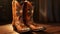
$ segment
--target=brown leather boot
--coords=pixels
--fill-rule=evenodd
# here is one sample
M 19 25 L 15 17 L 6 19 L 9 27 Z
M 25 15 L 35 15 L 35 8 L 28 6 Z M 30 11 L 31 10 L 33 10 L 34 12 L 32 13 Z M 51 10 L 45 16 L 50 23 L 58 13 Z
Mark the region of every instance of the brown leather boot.
M 19 4 L 17 0 L 13 0 L 12 4 L 12 8 L 13 18 L 13 23 L 12 21 L 13 28 L 14 30 L 20 33 L 25 32 L 31 31 L 30 30 L 30 28 L 26 26 L 23 22 L 22 17 L 22 8 L 20 4 Z M 19 8 L 18 9 L 18 7 L 19 7 Z
M 26 1 L 24 5 L 26 5 L 23 7 L 25 7 L 23 12 L 25 13 L 25 17 L 26 23 L 31 29 L 33 31 L 40 31 L 41 29 L 41 31 L 45 30 L 45 27 L 39 25 L 35 23 L 34 24 L 33 17 L 33 11 L 34 9 L 31 3 L 32 2 Z

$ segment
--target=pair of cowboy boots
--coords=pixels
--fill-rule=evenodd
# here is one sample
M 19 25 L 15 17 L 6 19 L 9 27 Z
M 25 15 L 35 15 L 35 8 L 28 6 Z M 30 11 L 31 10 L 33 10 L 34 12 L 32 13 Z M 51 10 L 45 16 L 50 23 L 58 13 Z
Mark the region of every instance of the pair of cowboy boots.
M 13 7 L 12 9 L 13 9 L 13 22 L 12 22 L 13 28 L 14 30 L 18 32 L 27 32 L 32 30 L 32 31 L 40 31 L 41 30 L 43 31 L 45 28 L 43 26 L 41 26 L 33 22 L 33 11 L 34 9 L 33 9 L 32 3 L 29 2 L 29 1 L 24 1 L 22 5 L 19 4 L 18 2 L 14 1 L 15 2 L 15 4 L 13 3 L 14 5 L 12 5 Z M 21 7 L 17 9 L 17 7 Z M 19 5 L 19 6 L 18 5 Z M 13 9 L 14 8 L 14 9 Z M 19 10 L 18 10 L 19 9 Z

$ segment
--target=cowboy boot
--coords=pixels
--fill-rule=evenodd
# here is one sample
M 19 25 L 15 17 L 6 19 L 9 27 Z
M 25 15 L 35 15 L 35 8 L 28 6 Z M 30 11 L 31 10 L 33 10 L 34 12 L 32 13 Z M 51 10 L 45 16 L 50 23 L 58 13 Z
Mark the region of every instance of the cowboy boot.
M 26 23 L 31 29 L 33 31 L 38 31 L 43 30 L 41 31 L 45 30 L 45 27 L 43 26 L 37 25 L 39 24 L 34 23 L 33 18 L 33 10 L 35 10 L 31 7 L 33 7 L 31 3 L 29 1 L 25 1 L 24 3 L 25 7 L 24 5 L 24 11 L 23 12 L 25 13 L 25 17 Z M 31 10 L 32 8 L 32 12 Z
M 22 20 L 22 9 L 18 11 L 17 9 L 16 11 L 16 5 L 19 3 L 15 0 L 12 5 L 12 8 L 13 12 L 12 10 L 13 16 L 13 23 L 12 21 L 13 28 L 14 30 L 20 33 L 25 32 L 31 31 L 30 30 L 30 28 L 26 26 L 25 25 Z

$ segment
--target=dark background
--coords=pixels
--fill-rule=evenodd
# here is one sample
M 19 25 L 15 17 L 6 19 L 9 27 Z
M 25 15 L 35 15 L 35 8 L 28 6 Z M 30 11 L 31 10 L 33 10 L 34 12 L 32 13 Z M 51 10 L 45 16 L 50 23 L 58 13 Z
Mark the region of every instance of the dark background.
M 0 24 L 11 23 L 12 21 L 12 0 L 0 0 Z

